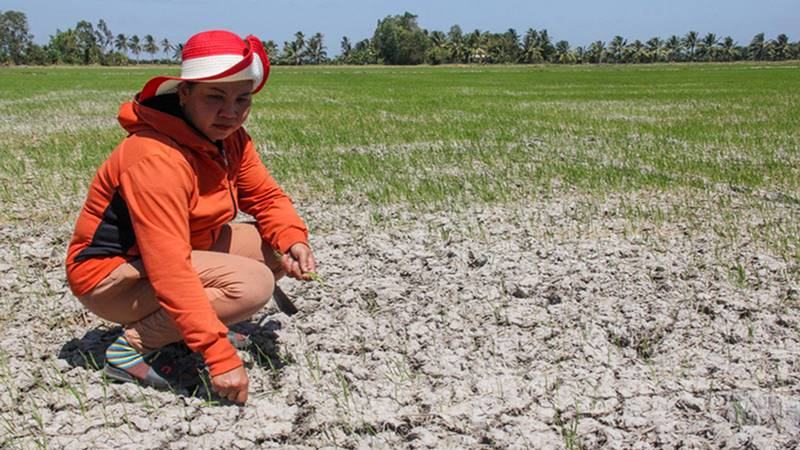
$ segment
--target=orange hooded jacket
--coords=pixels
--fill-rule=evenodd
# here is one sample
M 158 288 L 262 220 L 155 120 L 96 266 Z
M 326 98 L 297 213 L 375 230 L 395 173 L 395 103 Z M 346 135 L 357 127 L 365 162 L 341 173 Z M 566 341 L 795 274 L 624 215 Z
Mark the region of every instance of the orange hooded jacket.
M 66 266 L 69 285 L 76 296 L 85 295 L 122 263 L 140 257 L 158 299 L 180 330 L 188 347 L 202 355 L 213 376 L 243 365 L 226 336 L 228 329 L 217 317 L 191 264 L 191 250 L 208 250 L 223 225 L 235 218 L 238 208 L 254 217 L 263 240 L 284 253 L 296 242 L 307 243 L 307 229 L 289 200 L 262 163 L 248 134 L 241 128 L 219 144 L 213 143 L 183 120 L 178 112 L 176 99 L 163 95 L 159 105 L 130 102 L 121 105 L 118 121 L 129 134 L 100 167 L 91 185 L 68 249 Z

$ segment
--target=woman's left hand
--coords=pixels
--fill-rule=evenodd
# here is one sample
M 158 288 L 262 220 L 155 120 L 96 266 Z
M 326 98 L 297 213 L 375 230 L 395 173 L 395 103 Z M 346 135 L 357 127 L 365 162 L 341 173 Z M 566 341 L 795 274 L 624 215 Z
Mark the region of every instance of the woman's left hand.
M 312 251 L 309 246 L 303 243 L 295 243 L 281 258 L 283 269 L 289 276 L 299 280 L 309 280 L 312 278 L 311 273 L 316 272 L 316 263 Z

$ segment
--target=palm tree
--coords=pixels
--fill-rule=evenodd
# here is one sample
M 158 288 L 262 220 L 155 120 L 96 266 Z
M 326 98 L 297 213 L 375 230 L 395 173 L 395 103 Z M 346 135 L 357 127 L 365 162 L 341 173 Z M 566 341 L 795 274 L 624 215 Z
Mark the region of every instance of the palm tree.
M 304 34 L 300 31 L 295 33 L 295 39 L 292 43 L 292 50 L 293 59 L 292 63 L 296 65 L 301 65 L 303 62 L 305 54 L 305 38 Z
M 718 50 L 719 40 L 717 36 L 713 33 L 709 33 L 700 40 L 699 45 L 699 50 L 700 58 L 706 61 L 711 61 L 715 60 L 718 56 Z
M 625 47 L 625 54 L 624 61 L 630 63 L 642 63 L 647 61 L 648 57 L 644 44 L 639 40 L 637 39 Z
M 370 39 L 363 39 L 355 43 L 351 56 L 351 63 L 356 64 L 373 64 L 377 63 L 377 56 L 371 41 Z
M 771 59 L 775 60 L 780 61 L 788 59 L 791 53 L 791 48 L 787 34 L 779 34 L 774 41 L 772 41 L 770 46 L 772 49 L 772 57 Z
M 534 51 L 535 47 L 535 44 L 538 39 L 538 33 L 535 29 L 529 28 L 523 37 L 522 42 L 522 53 L 521 57 L 523 62 L 529 63 L 540 62 L 541 60 L 541 55 Z
M 589 45 L 586 55 L 589 63 L 603 63 L 605 58 L 606 46 L 603 41 L 598 40 Z
M 172 46 L 168 38 L 164 38 L 161 42 L 160 44 L 163 52 L 169 59 L 169 54 L 172 49 Z
M 451 61 L 451 57 L 447 38 L 444 32 L 436 30 L 429 33 L 428 38 L 430 46 L 425 53 L 425 61 L 430 64 L 439 64 L 449 62 Z
M 126 54 L 128 49 L 128 42 L 127 37 L 121 33 L 116 36 L 114 43 L 115 48 L 121 53 Z
M 143 50 L 150 55 L 151 63 L 154 56 L 158 51 L 158 46 L 156 45 L 155 38 L 149 34 L 145 36 Z
M 77 24 L 74 30 L 78 42 L 78 46 L 83 56 L 82 64 L 92 64 L 98 62 L 102 53 L 102 48 L 101 44 L 98 40 L 98 35 L 90 22 L 81 19 Z
M 304 34 L 299 30 L 295 35 L 295 39 L 292 41 L 285 41 L 282 53 L 282 59 L 286 64 L 295 65 L 300 65 L 304 62 L 306 50 L 305 47 L 306 46 Z
M 748 48 L 748 54 L 750 60 L 757 60 L 759 61 L 765 59 L 767 47 L 766 45 L 764 33 L 757 33 L 753 38 Z
M 343 62 L 347 63 L 350 57 L 352 50 L 352 44 L 347 36 L 343 36 L 340 46 L 341 48 L 341 53 L 340 57 Z
M 530 63 L 540 63 L 546 61 L 550 61 L 554 59 L 555 48 L 552 43 L 548 34 L 547 30 L 538 31 L 533 29 L 529 29 L 523 37 L 522 56 L 522 61 Z
M 269 60 L 277 62 L 279 60 L 278 47 L 276 43 L 272 39 L 267 41 L 262 41 L 262 46 L 263 46 Z
M 650 62 L 659 62 L 663 60 L 664 46 L 664 42 L 658 37 L 654 37 L 646 42 L 646 46 Z
M 695 52 L 698 40 L 698 33 L 695 31 L 689 31 L 683 39 L 683 43 L 688 52 L 689 60 L 694 62 L 695 58 Z
M 284 41 L 283 47 L 280 53 L 280 59 L 276 62 L 279 64 L 293 64 L 295 52 L 293 49 L 293 43 L 289 41 Z
M 619 63 L 624 62 L 624 50 L 628 42 L 621 36 L 618 35 L 613 38 L 609 44 L 608 49 L 608 53 L 614 63 Z
M 486 48 L 486 43 L 488 32 L 484 35 L 479 29 L 477 29 L 467 35 L 465 39 L 467 48 L 469 53 L 468 61 L 481 63 L 485 62 L 488 56 Z
M 665 41 L 664 46 L 667 62 L 673 62 L 681 60 L 681 52 L 682 46 L 681 39 L 676 35 L 672 35 Z
M 722 42 L 720 51 L 721 55 L 721 59 L 724 61 L 732 61 L 738 59 L 736 45 L 732 37 L 726 36 Z
M 484 41 L 485 43 L 484 48 L 486 49 L 488 57 L 485 62 L 492 63 L 503 63 L 507 62 L 504 52 L 504 48 L 502 35 L 487 32 Z
M 455 62 L 464 63 L 468 63 L 469 53 L 465 44 L 462 29 L 457 25 L 453 25 L 447 35 L 447 39 L 450 52 L 450 59 Z
M 568 41 L 564 40 L 559 40 L 555 45 L 555 52 L 554 61 L 561 64 L 568 64 L 574 62 L 574 56 L 570 51 L 570 45 Z
M 324 46 L 323 41 L 323 35 L 317 31 L 308 41 L 306 47 L 307 47 L 306 52 L 310 62 L 313 64 L 320 64 L 324 62 L 327 57 L 327 53 Z
M 430 33 L 429 37 L 433 46 L 439 48 L 444 48 L 447 42 L 447 39 L 445 35 L 442 31 L 435 30 Z
M 129 38 L 128 43 L 128 49 L 136 56 L 137 64 L 139 63 L 139 55 L 142 50 L 141 44 L 138 35 L 134 35 Z
M 586 58 L 586 51 L 585 47 L 581 46 L 577 46 L 579 47 L 576 47 L 573 53 L 575 60 L 578 64 L 582 64 L 585 62 Z
M 97 25 L 96 33 L 98 41 L 100 42 L 104 53 L 106 53 L 113 43 L 114 36 L 103 19 L 100 19 Z
M 182 53 L 184 48 L 184 44 L 183 43 L 179 43 L 174 45 L 173 46 L 173 59 L 178 62 L 182 62 Z
M 550 61 L 555 53 L 555 49 L 550 38 L 547 30 L 543 29 L 538 36 L 537 48 L 538 46 L 544 60 Z
M 503 50 L 504 58 L 507 62 L 516 63 L 520 61 L 521 55 L 520 38 L 515 29 L 509 28 L 503 35 Z

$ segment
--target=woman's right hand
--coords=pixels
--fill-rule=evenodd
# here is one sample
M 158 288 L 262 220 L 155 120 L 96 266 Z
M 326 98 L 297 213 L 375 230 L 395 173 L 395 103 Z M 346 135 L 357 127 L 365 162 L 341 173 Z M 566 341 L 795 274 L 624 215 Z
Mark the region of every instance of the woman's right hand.
M 249 383 L 246 371 L 242 365 L 227 372 L 211 377 L 211 384 L 214 391 L 222 398 L 241 404 L 246 403 L 248 396 L 248 389 Z
M 290 247 L 289 251 L 281 256 L 281 261 L 283 272 L 295 279 L 309 281 L 312 273 L 316 272 L 316 264 L 313 252 L 307 244 L 303 243 L 295 243 Z

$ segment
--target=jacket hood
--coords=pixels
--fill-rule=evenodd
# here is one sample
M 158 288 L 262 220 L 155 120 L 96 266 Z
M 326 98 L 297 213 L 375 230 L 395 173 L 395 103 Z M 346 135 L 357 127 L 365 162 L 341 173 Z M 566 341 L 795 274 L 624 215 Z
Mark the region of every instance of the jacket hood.
M 140 103 L 137 96 L 134 100 L 121 105 L 118 115 L 118 120 L 123 129 L 132 134 L 148 130 L 153 130 L 170 138 L 179 144 L 201 152 L 207 152 L 215 154 L 219 151 L 216 145 L 191 125 L 184 119 L 175 94 L 154 97 Z

